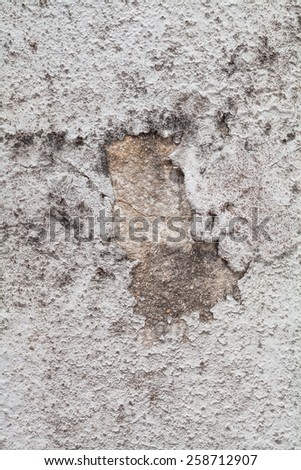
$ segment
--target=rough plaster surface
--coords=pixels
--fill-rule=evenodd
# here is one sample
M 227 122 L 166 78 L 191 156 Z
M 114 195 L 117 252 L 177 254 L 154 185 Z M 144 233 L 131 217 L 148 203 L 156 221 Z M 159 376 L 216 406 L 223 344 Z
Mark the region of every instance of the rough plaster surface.
M 4 66 L 4 167 L 5 208 L 3 229 L 5 263 L 3 325 L 4 344 L 3 377 L 5 424 L 2 440 L 4 448 L 87 448 L 268 448 L 283 449 L 300 448 L 300 282 L 298 210 L 300 206 L 300 39 L 300 7 L 297 2 L 258 2 L 144 1 L 13 1 L 2 1 L 5 15 Z M 220 227 L 215 223 L 219 257 L 239 276 L 240 300 L 229 295 L 212 307 L 213 321 L 202 322 L 198 311 L 186 312 L 154 342 L 140 337 L 147 318 L 134 312 L 135 300 L 130 290 L 134 264 L 115 241 L 103 242 L 97 234 L 88 242 L 75 237 L 76 224 L 70 224 L 70 217 L 97 217 L 101 209 L 113 210 L 114 194 L 105 158 L 107 146 L 128 136 L 144 133 L 172 138 L 176 146 L 170 158 L 185 174 L 185 191 L 190 205 L 199 216 L 218 215 L 219 224 L 226 227 L 233 216 L 251 221 L 257 206 L 259 220 L 270 217 L 266 227 L 270 238 L 251 233 L 239 244 L 229 237 L 221 237 Z M 56 223 L 56 239 L 49 241 L 49 210 Z M 70 241 L 64 238 L 70 228 Z M 208 234 L 199 233 L 204 242 Z

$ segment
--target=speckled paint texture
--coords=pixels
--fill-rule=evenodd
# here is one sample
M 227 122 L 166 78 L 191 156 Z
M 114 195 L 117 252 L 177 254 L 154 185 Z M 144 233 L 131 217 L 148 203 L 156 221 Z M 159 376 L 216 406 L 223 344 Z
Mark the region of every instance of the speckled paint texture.
M 301 448 L 300 413 L 300 239 L 300 82 L 301 7 L 298 1 L 263 2 L 255 1 L 104 1 L 4 0 L 4 122 L 3 129 L 4 245 L 4 306 L 2 310 L 4 423 L 1 439 L 5 449 L 198 449 L 292 449 Z M 211 307 L 211 321 L 202 321 L 199 310 L 184 311 L 153 339 L 147 329 L 147 316 L 135 312 L 135 299 L 131 289 L 134 263 L 114 239 L 104 241 L 96 231 L 90 239 L 76 236 L 75 218 L 96 218 L 103 209 L 111 214 L 115 198 L 107 161 L 107 151 L 115 142 L 141 135 L 173 140 L 171 162 L 183 172 L 186 197 L 196 216 L 217 218 L 211 227 L 220 260 L 238 277 L 239 296 L 228 294 Z M 192 289 L 191 295 L 203 299 L 205 289 Z M 49 213 L 54 221 L 55 235 L 50 236 Z M 199 237 L 205 243 L 208 232 L 200 230 Z M 264 231 L 255 229 L 264 220 Z M 231 226 L 230 236 L 223 236 Z M 230 226 L 236 216 L 238 224 Z M 247 236 L 240 237 L 247 227 Z

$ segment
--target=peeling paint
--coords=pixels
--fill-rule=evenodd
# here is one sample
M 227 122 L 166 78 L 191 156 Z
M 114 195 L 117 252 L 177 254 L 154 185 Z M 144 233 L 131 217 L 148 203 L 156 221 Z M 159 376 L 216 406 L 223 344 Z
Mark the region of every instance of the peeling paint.
M 217 303 L 238 289 L 237 282 L 241 275 L 232 272 L 223 260 L 218 256 L 217 245 L 196 242 L 189 236 L 193 212 L 185 193 L 184 175 L 181 169 L 173 164 L 171 155 L 176 147 L 170 138 L 164 139 L 156 135 L 151 134 L 138 137 L 127 136 L 123 140 L 115 142 L 107 147 L 109 168 L 115 195 L 114 209 L 123 221 L 117 241 L 124 250 L 129 258 L 139 261 L 133 268 L 130 289 L 136 300 L 134 311 L 146 318 L 146 328 L 153 327 L 156 331 L 156 325 L 165 323 L 195 310 L 199 311 L 200 320 L 206 321 L 212 319 L 211 308 Z M 173 217 L 178 224 L 176 229 L 185 235 L 179 242 L 169 229 L 168 223 Z M 143 223 L 144 227 L 140 228 L 139 236 L 130 237 L 128 231 L 132 221 Z M 154 240 L 154 225 L 157 232 Z

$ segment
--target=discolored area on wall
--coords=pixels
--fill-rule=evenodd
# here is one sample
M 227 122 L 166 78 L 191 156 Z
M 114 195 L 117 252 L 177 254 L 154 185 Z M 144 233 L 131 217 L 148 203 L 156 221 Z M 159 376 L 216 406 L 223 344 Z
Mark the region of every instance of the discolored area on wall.
M 156 134 L 144 134 L 140 136 L 127 136 L 122 140 L 113 142 L 107 147 L 109 171 L 115 195 L 114 205 L 115 217 L 119 216 L 124 219 L 120 225 L 120 235 L 118 242 L 126 251 L 129 258 L 137 259 L 144 256 L 143 252 L 152 244 L 168 240 L 168 235 L 172 235 L 168 229 L 168 218 L 174 218 L 178 219 L 185 234 L 182 238 L 181 242 L 186 244 L 192 212 L 186 197 L 184 185 L 184 176 L 180 168 L 172 163 L 169 157 L 176 147 L 171 138 L 164 139 Z M 143 224 L 143 232 L 138 233 L 140 229 L 134 225 Z
M 132 270 L 132 279 L 130 290 L 136 301 L 134 308 L 135 313 L 142 315 L 146 318 L 146 327 L 156 329 L 158 323 L 163 324 L 190 312 L 198 311 L 201 320 L 206 321 L 212 319 L 211 308 L 228 294 L 238 294 L 237 281 L 243 274 L 233 273 L 226 264 L 218 255 L 217 244 L 195 242 L 190 235 L 190 226 L 193 212 L 185 192 L 184 175 L 181 169 L 172 163 L 171 154 L 175 148 L 171 139 L 164 139 L 155 134 L 149 134 L 136 137 L 129 136 L 108 146 L 108 164 L 115 195 L 115 217 L 121 221 L 116 240 L 123 248 L 129 258 L 138 261 Z

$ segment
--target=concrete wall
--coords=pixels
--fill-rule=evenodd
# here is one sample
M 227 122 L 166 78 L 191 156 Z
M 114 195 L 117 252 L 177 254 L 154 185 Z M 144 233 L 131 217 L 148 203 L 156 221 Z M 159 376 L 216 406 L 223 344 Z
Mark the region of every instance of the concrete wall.
M 4 129 L 4 177 L 5 209 L 3 229 L 5 262 L 3 323 L 5 419 L 3 448 L 35 449 L 158 448 L 290 449 L 300 447 L 300 282 L 298 210 L 300 206 L 300 41 L 301 10 L 298 2 L 216 1 L 103 1 L 5 0 L 4 83 L 5 112 Z M 150 242 L 141 256 L 116 239 L 110 226 L 107 240 L 95 229 L 88 240 L 79 235 L 105 210 L 110 216 L 117 204 L 118 188 L 128 204 L 159 208 L 162 200 L 178 217 L 188 206 L 191 214 L 209 222 L 182 246 Z M 114 158 L 126 159 L 133 172 L 114 166 Z M 141 181 L 135 169 L 140 156 L 150 163 L 141 167 Z M 113 184 L 116 176 L 128 183 L 129 192 Z M 161 178 L 164 158 L 172 176 Z M 193 257 L 195 243 L 202 245 L 198 260 Z M 146 198 L 145 181 L 150 185 Z

